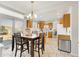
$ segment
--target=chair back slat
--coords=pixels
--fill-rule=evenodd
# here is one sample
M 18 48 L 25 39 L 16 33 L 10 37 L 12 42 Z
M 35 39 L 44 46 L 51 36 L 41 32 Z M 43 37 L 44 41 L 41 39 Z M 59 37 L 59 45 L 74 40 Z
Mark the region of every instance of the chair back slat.
M 44 33 L 41 33 L 39 34 L 40 38 L 38 42 L 41 43 L 42 47 L 44 47 Z
M 16 41 L 17 42 L 21 42 L 21 33 L 14 33 L 14 37 Z

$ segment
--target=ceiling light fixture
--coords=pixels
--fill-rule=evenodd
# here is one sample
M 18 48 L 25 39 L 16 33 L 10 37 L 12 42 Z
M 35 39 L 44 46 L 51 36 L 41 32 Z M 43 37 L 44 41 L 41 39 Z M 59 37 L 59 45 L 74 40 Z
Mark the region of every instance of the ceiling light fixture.
M 31 6 L 32 10 L 31 13 L 26 17 L 28 18 L 33 20 L 33 19 L 37 18 L 37 16 L 34 12 L 34 1 L 31 1 Z

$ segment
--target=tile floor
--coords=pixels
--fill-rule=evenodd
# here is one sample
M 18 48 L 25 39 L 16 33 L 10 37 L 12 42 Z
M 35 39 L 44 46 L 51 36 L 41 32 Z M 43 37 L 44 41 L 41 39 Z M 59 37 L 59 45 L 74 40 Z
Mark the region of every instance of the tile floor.
M 53 39 L 47 39 L 46 42 L 46 46 L 43 56 L 41 53 L 41 57 L 75 57 L 69 53 L 63 52 L 58 50 L 57 45 L 57 39 L 55 38 L 51 38 Z M 2 52 L 2 57 L 14 57 L 15 51 L 15 49 L 12 53 L 11 48 L 11 41 L 8 41 L 10 42 L 6 44 L 5 43 L 7 42 L 2 43 L 4 44 L 5 44 L 2 48 L 2 51 L 0 53 Z M 28 51 L 27 51 L 23 52 L 22 58 L 23 57 L 30 57 L 30 54 L 28 54 Z M 36 51 L 35 53 L 35 57 L 38 57 L 38 53 Z M 18 51 L 17 56 L 18 58 L 20 54 L 19 55 L 20 51 Z

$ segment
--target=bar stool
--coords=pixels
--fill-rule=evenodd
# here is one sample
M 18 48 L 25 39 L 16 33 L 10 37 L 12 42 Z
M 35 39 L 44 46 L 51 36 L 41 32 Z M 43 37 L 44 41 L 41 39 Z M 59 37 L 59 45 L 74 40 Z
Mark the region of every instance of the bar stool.
M 39 58 L 40 56 L 40 49 L 43 55 L 44 47 L 44 33 L 40 33 L 39 37 L 40 37 L 36 42 L 36 46 L 34 50 L 34 51 L 38 52 Z
M 25 39 L 21 38 L 21 33 L 14 33 L 14 38 L 16 41 L 16 46 L 15 55 L 16 57 L 17 51 L 18 50 L 20 50 L 20 57 L 21 57 L 23 52 L 27 50 L 28 50 L 28 54 L 29 52 L 29 42 Z M 24 48 L 24 45 L 28 46 L 26 47 L 28 48 Z

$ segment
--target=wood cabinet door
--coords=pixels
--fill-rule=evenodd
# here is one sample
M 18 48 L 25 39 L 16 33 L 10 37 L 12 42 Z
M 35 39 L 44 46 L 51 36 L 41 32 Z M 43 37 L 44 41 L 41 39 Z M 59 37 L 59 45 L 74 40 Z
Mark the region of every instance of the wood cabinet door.
M 48 38 L 52 38 L 52 32 L 48 32 Z
M 39 28 L 42 29 L 44 28 L 44 21 L 40 21 L 39 24 Z
M 69 40 L 70 40 L 70 35 L 58 35 L 58 40 L 66 40 L 64 41 Z
M 32 20 L 27 20 L 27 28 L 32 28 Z
M 48 23 L 49 29 L 52 29 L 53 27 L 53 23 Z
M 70 14 L 64 14 L 63 20 L 64 18 L 63 22 L 64 20 L 63 26 L 66 27 L 70 27 Z

